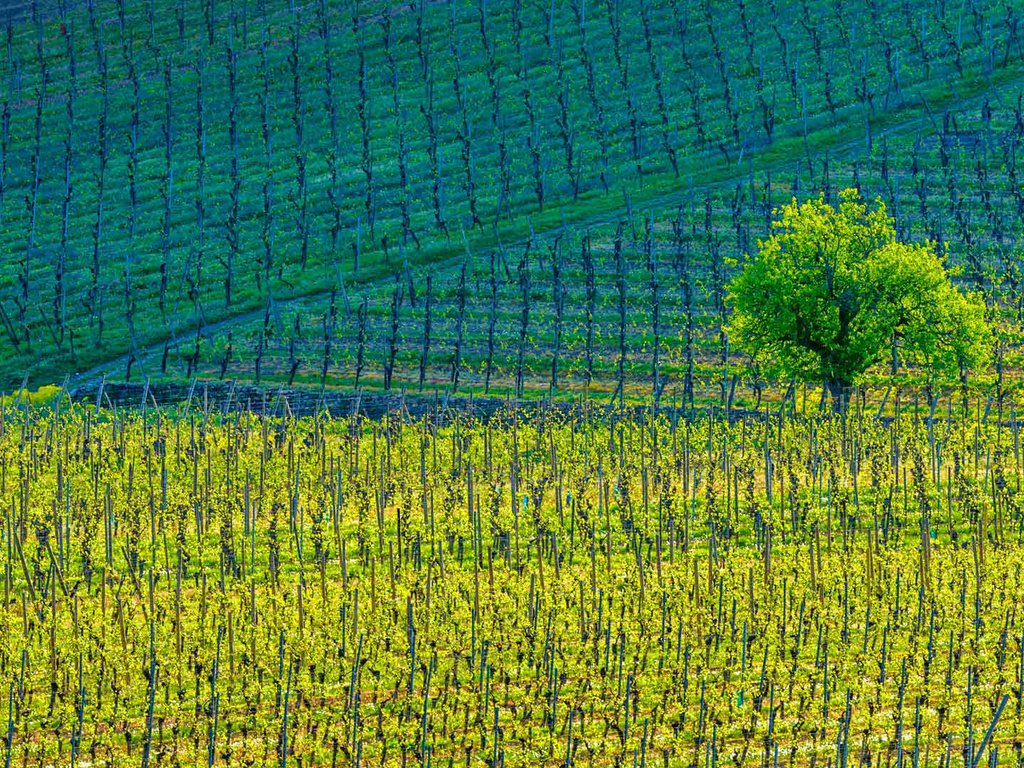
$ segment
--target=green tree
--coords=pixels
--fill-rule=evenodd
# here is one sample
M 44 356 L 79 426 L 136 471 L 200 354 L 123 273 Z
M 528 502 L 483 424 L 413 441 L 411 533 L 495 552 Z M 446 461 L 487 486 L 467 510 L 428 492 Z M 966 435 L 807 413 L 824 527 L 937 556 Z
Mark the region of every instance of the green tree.
M 922 368 L 933 385 L 989 363 L 992 336 L 985 319 L 985 304 L 979 295 L 962 292 L 952 284 L 933 243 L 900 243 L 881 200 L 869 211 L 854 189 L 843 190 L 837 209 L 826 203 L 823 197 L 798 204 L 795 199 L 780 210 L 772 237 L 759 242 L 756 256 L 746 258 L 742 269 L 729 286 L 728 301 L 732 309 L 729 331 L 734 342 L 771 373 L 826 387 L 835 408 L 841 408 L 844 391 L 857 384 L 867 369 L 890 359 L 894 368 L 900 360 Z

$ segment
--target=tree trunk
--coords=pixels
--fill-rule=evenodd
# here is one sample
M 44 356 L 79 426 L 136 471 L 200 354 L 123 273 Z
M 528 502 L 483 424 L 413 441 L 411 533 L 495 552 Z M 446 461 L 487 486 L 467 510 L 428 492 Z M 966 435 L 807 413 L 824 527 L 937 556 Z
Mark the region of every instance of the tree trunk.
M 832 410 L 834 414 L 841 414 L 845 407 L 845 397 L 850 385 L 846 382 L 833 378 L 827 378 L 824 383 L 824 386 L 832 406 Z

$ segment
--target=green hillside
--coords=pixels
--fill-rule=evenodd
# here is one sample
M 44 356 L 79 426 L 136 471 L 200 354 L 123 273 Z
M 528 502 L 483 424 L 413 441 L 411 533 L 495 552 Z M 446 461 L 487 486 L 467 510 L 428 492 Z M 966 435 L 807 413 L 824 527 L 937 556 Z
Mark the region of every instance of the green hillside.
M 715 392 L 739 369 L 719 329 L 722 291 L 734 264 L 768 230 L 771 209 L 782 200 L 853 185 L 886 201 L 903 235 L 947 242 L 951 261 L 998 305 L 1020 277 L 1018 248 L 1024 205 L 1015 162 L 1024 133 L 1020 102 L 1024 47 L 1013 3 L 779 2 L 461 2 L 439 3 L 97 2 L 33 4 L 7 21 L 0 154 L 2 237 L 0 371 L 4 387 L 96 378 L 183 380 L 203 376 L 296 385 L 482 389 L 542 391 L 584 381 L 611 393 L 624 378 L 632 391 Z

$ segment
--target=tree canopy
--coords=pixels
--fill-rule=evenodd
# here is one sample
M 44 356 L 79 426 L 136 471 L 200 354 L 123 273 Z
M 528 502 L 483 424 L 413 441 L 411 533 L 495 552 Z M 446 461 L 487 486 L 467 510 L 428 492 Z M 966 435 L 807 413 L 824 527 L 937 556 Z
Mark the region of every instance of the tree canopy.
M 844 390 L 859 383 L 867 369 L 887 361 L 921 366 L 931 384 L 954 378 L 966 370 L 987 365 L 992 337 L 985 319 L 985 304 L 978 294 L 961 291 L 952 283 L 934 243 L 901 242 L 881 200 L 870 211 L 855 189 L 841 191 L 837 209 L 820 197 L 799 203 L 794 199 L 777 213 L 772 237 L 758 242 L 757 255 L 746 257 L 742 270 L 729 285 L 730 338 L 771 373 L 825 386 L 837 404 Z

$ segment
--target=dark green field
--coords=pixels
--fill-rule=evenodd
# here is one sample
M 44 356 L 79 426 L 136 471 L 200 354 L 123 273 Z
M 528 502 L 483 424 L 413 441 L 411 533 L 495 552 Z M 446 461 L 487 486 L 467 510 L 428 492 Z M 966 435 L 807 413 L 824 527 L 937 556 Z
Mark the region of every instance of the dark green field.
M 997 315 L 1015 315 L 1024 202 L 1015 162 L 1024 133 L 1020 96 L 1024 73 L 1024 34 L 1015 3 L 777 2 L 490 2 L 413 3 L 127 2 L 47 2 L 10 14 L 0 67 L 4 84 L 0 184 L 4 270 L 0 274 L 0 372 L 5 388 L 97 380 L 182 381 L 206 377 L 280 385 L 538 393 L 579 388 L 638 396 L 756 399 L 757 377 L 720 334 L 724 286 L 739 260 L 768 232 L 772 208 L 787 199 L 854 185 L 886 202 L 902 236 L 941 241 L 965 283 L 986 290 Z

